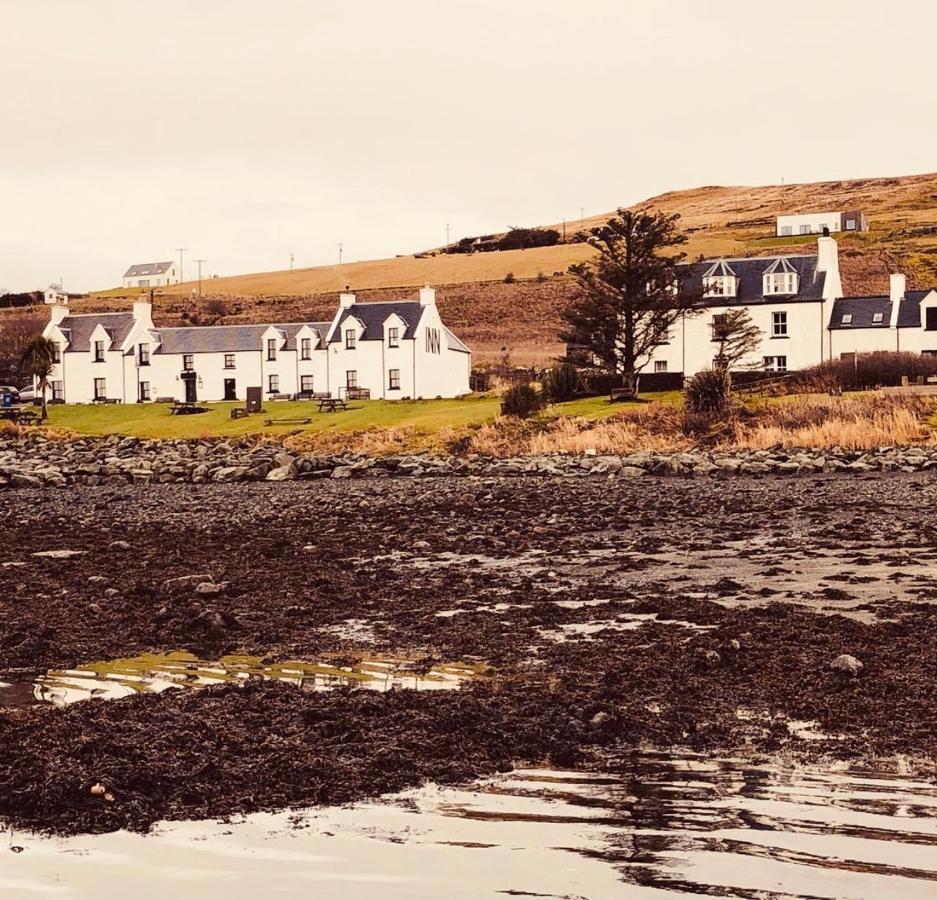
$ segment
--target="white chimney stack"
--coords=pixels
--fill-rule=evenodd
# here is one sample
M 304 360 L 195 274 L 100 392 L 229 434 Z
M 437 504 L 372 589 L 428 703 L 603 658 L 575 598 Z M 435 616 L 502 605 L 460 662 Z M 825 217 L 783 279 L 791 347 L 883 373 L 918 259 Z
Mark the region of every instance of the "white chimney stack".
M 50 320 L 53 325 L 58 325 L 68 317 L 69 313 L 69 309 L 67 301 L 63 303 L 57 303 L 50 306 Z
M 356 294 L 349 292 L 341 292 L 339 300 L 340 308 L 348 308 L 352 306 L 356 303 Z
M 146 328 L 153 328 L 152 311 L 152 304 L 147 300 L 138 300 L 133 303 L 133 317 L 136 322 L 143 322 Z
M 838 245 L 836 240 L 829 236 L 829 231 L 825 227 L 823 235 L 818 238 L 817 244 L 818 252 L 817 269 L 818 273 L 826 273 L 823 295 L 824 300 L 842 297 L 842 288 L 838 257 Z
M 894 304 L 899 302 L 904 298 L 906 291 L 906 275 L 898 273 L 892 273 L 890 276 L 890 301 Z
M 435 294 L 435 290 L 427 285 L 421 288 L 419 293 L 421 306 L 430 306 L 435 305 L 436 299 Z

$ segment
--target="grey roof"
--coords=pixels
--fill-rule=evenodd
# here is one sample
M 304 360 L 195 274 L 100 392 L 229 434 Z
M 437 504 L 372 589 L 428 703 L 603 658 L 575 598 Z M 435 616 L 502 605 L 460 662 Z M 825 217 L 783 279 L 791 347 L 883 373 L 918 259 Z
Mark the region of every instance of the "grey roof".
M 765 271 L 764 274 L 796 273 L 796 271 L 787 258 L 782 256 L 777 258 Z
M 889 328 L 892 308 L 890 297 L 886 295 L 839 298 L 834 303 L 828 327 L 832 330 L 851 330 L 859 328 Z M 899 304 L 897 328 L 921 328 L 920 304 L 922 300 L 931 293 L 932 289 L 907 291 Z M 843 314 L 850 314 L 852 319 L 850 324 L 843 324 L 842 320 Z M 882 313 L 882 322 L 873 322 L 875 313 Z
M 285 349 L 295 349 L 297 332 L 306 324 L 323 336 L 328 323 L 270 323 L 246 325 L 198 326 L 171 328 L 157 328 L 153 330 L 160 342 L 158 353 L 190 354 L 220 352 L 257 351 L 262 348 L 263 335 L 272 326 L 287 339 Z
M 124 274 L 124 277 L 131 277 L 149 275 L 155 275 L 164 274 L 174 264 L 169 260 L 168 262 L 157 262 L 131 265 Z
M 711 261 L 703 261 L 682 266 L 681 290 L 693 296 L 703 296 L 703 278 L 721 264 L 726 266 L 738 279 L 736 297 L 705 297 L 706 304 L 724 306 L 823 300 L 824 273 L 817 271 L 818 258 L 814 255 L 788 255 L 783 257 L 756 257 Z M 799 275 L 798 292 L 792 295 L 764 295 L 763 276 L 769 268 L 778 264 L 778 259 L 782 259 Z
M 401 339 L 411 339 L 422 316 L 424 307 L 417 301 L 390 301 L 388 302 L 375 302 L 357 303 L 343 310 L 331 342 L 335 343 L 341 340 L 342 324 L 352 315 L 365 325 L 361 340 L 384 340 L 383 325 L 389 316 L 396 314 L 407 324 Z
M 736 276 L 735 271 L 728 265 L 724 259 L 716 260 L 703 274 L 703 277 L 725 276 L 732 277 Z
M 74 315 L 65 318 L 58 327 L 67 334 L 69 343 L 66 352 L 87 352 L 91 350 L 90 342 L 92 333 L 99 324 L 107 330 L 112 340 L 112 349 L 117 349 L 124 341 L 133 327 L 134 319 L 132 312 L 121 312 L 119 313 L 101 313 Z
M 471 352 L 468 347 L 445 326 L 442 327 L 446 336 L 449 349 L 455 351 L 469 353 Z

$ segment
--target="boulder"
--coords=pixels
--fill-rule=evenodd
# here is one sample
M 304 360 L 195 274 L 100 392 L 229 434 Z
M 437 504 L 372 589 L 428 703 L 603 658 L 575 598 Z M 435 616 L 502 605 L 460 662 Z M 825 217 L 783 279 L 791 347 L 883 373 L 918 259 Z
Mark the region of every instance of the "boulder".
M 829 663 L 829 668 L 831 669 L 853 677 L 857 676 L 863 667 L 862 662 L 852 655 L 846 654 L 841 654 Z

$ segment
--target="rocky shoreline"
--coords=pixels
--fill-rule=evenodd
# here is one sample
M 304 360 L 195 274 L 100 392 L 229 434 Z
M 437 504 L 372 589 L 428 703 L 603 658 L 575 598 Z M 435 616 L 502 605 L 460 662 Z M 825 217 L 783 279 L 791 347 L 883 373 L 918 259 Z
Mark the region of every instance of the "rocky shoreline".
M 371 457 L 351 454 L 320 456 L 293 452 L 275 444 L 238 444 L 216 439 L 165 441 L 116 436 L 57 441 L 37 435 L 0 440 L 0 488 L 62 487 L 75 484 L 218 483 L 298 480 L 328 478 L 467 476 L 603 477 L 630 478 L 645 476 L 810 475 L 821 473 L 857 474 L 886 471 L 918 472 L 937 468 L 937 446 L 888 447 L 869 451 L 843 450 L 699 450 L 669 453 L 644 451 L 619 455 L 589 453 L 579 455 L 557 454 L 509 458 L 439 456 L 414 454 Z

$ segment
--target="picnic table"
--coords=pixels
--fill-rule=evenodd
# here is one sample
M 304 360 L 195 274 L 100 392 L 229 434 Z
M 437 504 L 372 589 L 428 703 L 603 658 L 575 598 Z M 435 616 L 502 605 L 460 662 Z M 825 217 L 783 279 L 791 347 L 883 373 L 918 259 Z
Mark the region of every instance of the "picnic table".
M 192 402 L 181 401 L 173 403 L 170 407 L 170 415 L 186 415 L 203 413 L 208 411 L 207 407 L 198 405 Z
M 320 398 L 318 405 L 318 411 L 321 412 L 325 411 L 330 412 L 335 412 L 339 407 L 343 410 L 347 410 L 347 405 L 344 399 L 327 397 L 328 398 Z
M 38 425 L 41 421 L 39 414 L 32 410 L 27 408 L 17 407 L 10 407 L 8 408 L 0 408 L 0 420 L 11 421 L 18 425 Z

